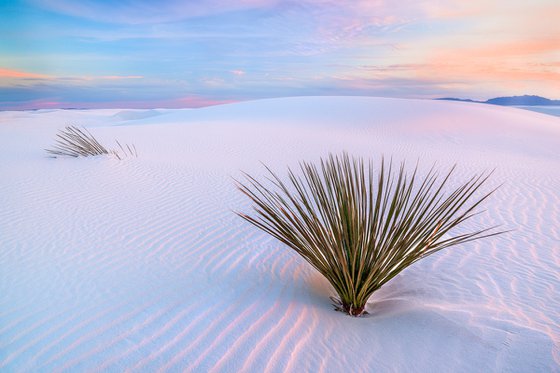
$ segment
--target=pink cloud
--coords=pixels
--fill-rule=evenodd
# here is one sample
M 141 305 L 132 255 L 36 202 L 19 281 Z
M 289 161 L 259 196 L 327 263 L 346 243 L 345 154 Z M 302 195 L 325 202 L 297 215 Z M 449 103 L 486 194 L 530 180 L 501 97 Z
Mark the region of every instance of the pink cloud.
M 228 99 L 222 100 L 207 98 L 199 96 L 188 96 L 175 100 L 176 105 L 175 107 L 197 108 L 218 105 L 232 103 L 237 102 L 237 100 Z
M 5 107 L 0 106 L 1 110 L 20 110 L 41 109 L 53 109 L 67 107 L 71 106 L 61 102 L 44 99 L 46 100 L 34 100 L 17 103 L 10 104 Z
M 10 69 L 2 68 L 0 68 L 0 78 L 25 78 L 30 79 L 28 78 L 35 79 L 49 79 L 50 77 L 49 75 L 32 73 L 28 72 Z
M 246 74 L 245 71 L 237 69 L 238 70 L 231 70 L 230 72 L 235 75 L 238 76 L 242 76 Z
M 56 101 L 47 99 L 43 100 L 37 100 L 27 101 L 3 107 L 0 104 L 0 109 L 5 110 L 21 110 L 44 109 L 76 108 L 79 109 L 122 109 L 126 108 L 131 109 L 148 109 L 159 108 L 170 109 L 193 108 L 200 108 L 204 107 L 231 103 L 238 102 L 238 100 L 225 100 L 214 99 L 197 96 L 190 96 L 186 97 L 164 101 L 144 101 L 140 100 L 130 101 L 126 101 L 88 102 L 83 102 L 79 101 L 73 102 Z

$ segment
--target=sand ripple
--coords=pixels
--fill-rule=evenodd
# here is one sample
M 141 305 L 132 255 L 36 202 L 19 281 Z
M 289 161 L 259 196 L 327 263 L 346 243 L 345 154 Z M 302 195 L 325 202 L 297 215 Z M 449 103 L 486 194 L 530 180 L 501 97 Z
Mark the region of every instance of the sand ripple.
M 250 113 L 251 103 L 154 116 L 152 112 L 91 113 L 100 136 L 112 137 L 112 114 L 131 124 L 118 126 L 118 139 L 133 138 L 140 157 L 120 162 L 112 159 L 46 159 L 37 152 L 52 133 L 40 129 L 42 119 L 56 120 L 56 113 L 11 116 L 0 128 L 0 157 L 13 160 L 0 166 L 0 371 L 241 371 L 465 371 L 555 371 L 560 366 L 560 228 L 559 120 L 528 114 L 437 102 L 327 99 L 314 106 L 312 100 L 290 112 L 290 101 L 261 102 L 263 115 Z M 506 182 L 486 207 L 489 211 L 466 228 L 497 223 L 516 230 L 510 234 L 454 248 L 417 263 L 377 292 L 369 305 L 370 317 L 357 320 L 332 311 L 328 296 L 333 293 L 326 282 L 290 251 L 236 217 L 231 210 L 247 208 L 247 201 L 235 190 L 230 176 L 239 176 L 239 169 L 260 173 L 259 159 L 277 167 L 344 149 L 363 155 L 394 154 L 396 158 L 421 158 L 427 165 L 436 160 L 444 166 L 459 160 L 459 177 L 496 166 L 495 183 Z M 500 138 L 500 131 L 513 125 L 517 132 Z M 10 158 L 15 148 L 24 156 L 20 161 Z M 400 110 L 406 102 L 414 113 Z M 134 127 L 134 119 L 142 119 L 142 126 Z M 18 146 L 6 142 L 10 135 Z

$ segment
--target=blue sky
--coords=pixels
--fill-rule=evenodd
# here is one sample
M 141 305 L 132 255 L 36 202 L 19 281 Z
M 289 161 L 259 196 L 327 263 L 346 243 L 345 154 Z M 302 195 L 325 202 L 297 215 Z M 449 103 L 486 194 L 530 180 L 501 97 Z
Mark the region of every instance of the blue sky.
M 113 1 L 28 0 L 0 2 L 0 109 L 17 109 L 63 107 L 111 108 L 116 107 L 192 107 L 259 98 L 306 95 L 359 95 L 426 98 L 454 96 L 482 99 L 501 95 L 536 94 L 560 99 L 560 3 L 556 1 L 396 1 L 361 0 L 351 1 L 317 0 L 283 1 L 275 0 L 137 1 Z

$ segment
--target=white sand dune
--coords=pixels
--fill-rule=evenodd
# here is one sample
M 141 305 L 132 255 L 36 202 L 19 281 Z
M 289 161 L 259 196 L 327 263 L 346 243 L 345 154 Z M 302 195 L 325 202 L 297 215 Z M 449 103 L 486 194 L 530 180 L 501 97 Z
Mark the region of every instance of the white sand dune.
M 274 99 L 187 110 L 127 111 L 112 110 L 12 112 L 0 112 L 0 370 L 4 372 L 109 371 L 194 371 L 391 372 L 438 371 L 479 372 L 487 371 L 534 372 L 560 371 L 560 118 L 513 108 L 439 101 L 332 97 Z M 312 161 L 342 149 L 359 156 L 378 158 L 382 155 L 430 166 L 435 160 L 444 169 L 457 161 L 459 182 L 476 172 L 496 168 L 490 187 L 505 183 L 486 204 L 487 212 L 467 224 L 467 228 L 499 224 L 515 232 L 455 247 L 414 264 L 373 295 L 368 305 L 369 317 L 356 319 L 334 311 L 327 296 L 334 295 L 327 282 L 291 251 L 234 215 L 231 210 L 248 210 L 249 202 L 235 189 L 231 177 L 240 177 L 240 169 L 262 176 L 260 160 L 279 172 L 303 159 Z M 107 157 L 76 159 L 48 158 L 43 149 L 51 146 L 57 130 L 69 124 L 84 125 L 108 146 L 114 139 L 136 145 L 139 156 L 121 161 Z

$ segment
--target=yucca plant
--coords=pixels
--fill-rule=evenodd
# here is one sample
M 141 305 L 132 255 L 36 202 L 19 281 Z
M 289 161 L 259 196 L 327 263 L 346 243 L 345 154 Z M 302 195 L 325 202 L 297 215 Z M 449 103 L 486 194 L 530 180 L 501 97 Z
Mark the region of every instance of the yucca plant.
M 83 157 L 101 155 L 112 155 L 119 159 L 128 155 L 136 157 L 137 153 L 135 146 L 126 145 L 123 147 L 117 140 L 116 142 L 121 151 L 114 149 L 107 149 L 88 131 L 84 128 L 79 128 L 75 126 L 68 126 L 58 134 L 55 146 L 51 149 L 45 151 L 55 157 L 60 156 L 78 157 L 83 155 Z
M 254 204 L 254 216 L 236 212 L 244 219 L 277 239 L 299 254 L 328 280 L 338 295 L 338 299 L 332 298 L 335 308 L 356 317 L 364 314 L 367 301 L 373 293 L 403 270 L 417 261 L 445 248 L 477 239 L 502 233 L 492 227 L 452 236 L 448 234 L 451 230 L 478 213 L 475 209 L 496 190 L 483 194 L 477 193 L 492 172 L 476 175 L 457 187 L 448 188 L 455 166 L 441 177 L 434 167 L 423 177 L 419 177 L 418 166 L 408 175 L 403 162 L 397 170 L 391 162 L 381 161 L 377 176 L 374 175 L 373 162 L 351 157 L 345 153 L 340 156 L 331 155 L 317 165 L 305 162 L 300 163 L 300 176 L 288 168 L 288 178 L 285 182 L 267 167 L 270 177 L 263 183 L 245 173 L 246 184 L 237 181 L 237 186 Z

